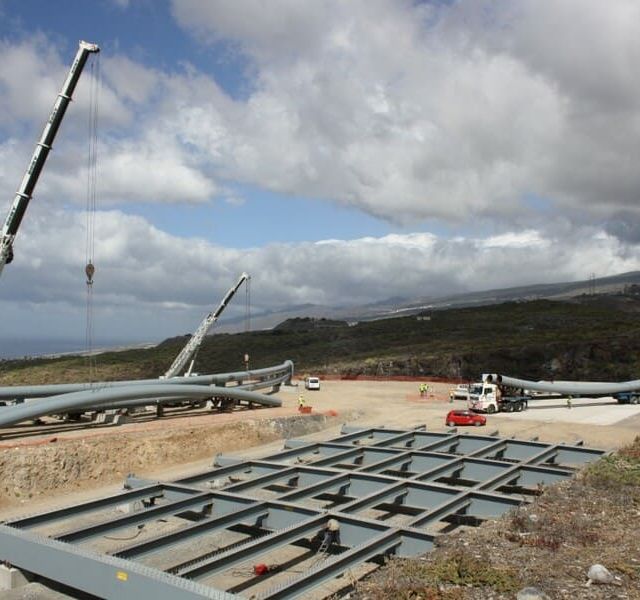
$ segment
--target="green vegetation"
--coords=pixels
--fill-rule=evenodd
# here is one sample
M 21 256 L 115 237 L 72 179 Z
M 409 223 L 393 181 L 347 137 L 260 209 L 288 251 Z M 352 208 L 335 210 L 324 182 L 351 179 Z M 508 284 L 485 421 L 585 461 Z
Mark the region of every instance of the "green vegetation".
M 638 436 L 633 444 L 622 449 L 617 453 L 605 457 L 588 467 L 585 472 L 585 479 L 591 486 L 623 492 L 627 492 L 631 495 L 635 494 L 635 501 L 640 505 L 640 436 Z
M 493 567 L 488 560 L 479 560 L 466 550 L 458 550 L 451 555 L 442 557 L 432 563 L 423 565 L 419 572 L 422 579 L 432 585 L 443 584 L 458 585 L 476 587 L 489 587 L 498 592 L 508 593 L 516 591 L 521 584 L 515 570 L 507 568 Z
M 357 587 L 357 598 L 377 598 L 381 600 L 395 600 L 399 599 L 414 600 L 422 599 L 433 600 L 460 600 L 465 597 L 461 588 L 448 586 L 463 586 L 467 588 L 490 588 L 497 593 L 512 593 L 518 590 L 522 585 L 515 569 L 494 567 L 486 560 L 479 560 L 466 550 L 457 550 L 451 554 L 443 554 L 433 561 L 422 561 L 414 559 L 392 559 L 385 567 L 383 573 L 376 574 L 372 581 L 360 583 Z
M 640 370 L 640 298 L 631 295 L 589 297 L 573 302 L 548 301 L 512 302 L 483 307 L 434 311 L 429 321 L 406 317 L 366 322 L 351 326 L 343 322 L 318 319 L 292 319 L 271 330 L 236 334 L 216 334 L 206 339 L 199 353 L 195 370 L 208 373 L 244 369 L 243 354 L 250 353 L 250 366 L 257 368 L 292 359 L 299 373 L 307 371 L 345 375 L 425 375 L 437 377 L 476 379 L 482 372 L 497 371 L 525 378 L 615 380 L 636 378 Z M 169 339 L 152 349 L 105 353 L 97 357 L 99 379 L 122 379 L 159 376 L 167 369 L 188 338 L 182 337 Z M 59 382 L 86 379 L 86 359 L 79 357 L 63 357 L 56 359 L 0 362 L 0 384 Z

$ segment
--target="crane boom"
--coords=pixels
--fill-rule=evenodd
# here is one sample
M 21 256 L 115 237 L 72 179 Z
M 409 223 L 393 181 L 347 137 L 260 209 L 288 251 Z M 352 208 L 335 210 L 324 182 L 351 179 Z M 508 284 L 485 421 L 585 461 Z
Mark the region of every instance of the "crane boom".
M 6 263 L 10 263 L 13 258 L 13 243 L 41 172 L 46 161 L 54 140 L 80 76 L 88 58 L 89 54 L 99 52 L 99 48 L 96 44 L 80 41 L 77 53 L 61 90 L 57 97 L 40 139 L 37 144 L 26 172 L 4 223 L 0 237 L 0 275 Z
M 194 333 L 188 342 L 178 355 L 163 377 L 168 378 L 177 376 L 198 349 L 210 329 L 219 317 L 240 287 L 250 276 L 244 271 L 234 286 L 230 288 L 216 310 L 207 314 Z

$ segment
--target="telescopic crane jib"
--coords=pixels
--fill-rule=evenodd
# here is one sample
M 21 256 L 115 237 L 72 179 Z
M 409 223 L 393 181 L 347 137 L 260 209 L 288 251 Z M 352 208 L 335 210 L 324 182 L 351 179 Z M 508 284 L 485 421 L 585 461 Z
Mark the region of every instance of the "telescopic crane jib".
M 207 314 L 189 341 L 181 351 L 163 377 L 164 378 L 176 377 L 199 348 L 208 332 L 224 310 L 242 284 L 250 278 L 248 274 L 243 272 L 239 279 L 234 286 L 230 288 L 218 307 L 215 311 Z M 187 374 L 190 375 L 192 370 L 195 358 L 191 362 Z
M 6 263 L 10 263 L 13 258 L 13 243 L 26 210 L 59 128 L 80 76 L 90 54 L 99 52 L 99 48 L 96 44 L 80 41 L 78 51 L 62 88 L 54 104 L 52 111 L 34 151 L 33 155 L 3 226 L 0 236 L 0 275 Z

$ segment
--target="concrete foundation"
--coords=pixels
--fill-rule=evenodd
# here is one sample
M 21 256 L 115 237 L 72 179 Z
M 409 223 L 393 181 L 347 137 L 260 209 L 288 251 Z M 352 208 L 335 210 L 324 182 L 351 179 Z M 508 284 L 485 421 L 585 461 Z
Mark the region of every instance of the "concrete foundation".
M 15 589 L 26 585 L 31 579 L 27 577 L 27 573 L 20 570 L 14 567 L 9 567 L 5 565 L 0 565 L 0 591 L 5 591 Z

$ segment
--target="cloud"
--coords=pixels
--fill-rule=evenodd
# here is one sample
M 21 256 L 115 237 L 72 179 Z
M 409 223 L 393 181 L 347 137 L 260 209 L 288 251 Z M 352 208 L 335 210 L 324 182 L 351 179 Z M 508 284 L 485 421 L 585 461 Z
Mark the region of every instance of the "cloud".
M 222 42 L 246 57 L 249 94 L 234 100 L 210 75 L 186 64 L 165 72 L 120 56 L 104 57 L 103 126 L 99 153 L 105 170 L 99 187 L 109 205 L 125 205 L 129 201 L 202 202 L 220 195 L 228 183 L 242 183 L 294 197 L 314 197 L 357 208 L 403 226 L 438 219 L 457 227 L 479 217 L 507 229 L 537 216 L 526 198 L 532 194 L 548 199 L 552 214 L 592 224 L 629 217 L 638 222 L 640 174 L 632 158 L 640 154 L 640 86 L 634 70 L 640 56 L 640 42 L 633 30 L 640 8 L 633 0 L 604 4 L 595 0 L 559 0 L 553 3 L 489 1 L 429 4 L 380 0 L 298 2 L 245 0 L 233 3 L 174 0 L 172 8 L 176 22 L 218 53 Z M 46 114 L 66 66 L 43 37 L 14 46 L 0 46 L 0 82 L 9 92 L 1 95 L 0 126 L 13 128 L 19 141 L 17 125 Z M 81 200 L 82 152 L 66 147 L 49 185 L 38 193 Z M 86 109 L 86 88 L 81 86 L 64 134 L 75 138 Z M 154 181 L 145 186 L 138 182 L 146 168 Z M 41 82 L 32 98 L 33 81 Z
M 189 74 L 163 74 L 121 56 L 104 59 L 103 80 L 99 102 L 100 124 L 98 155 L 100 201 L 105 205 L 125 205 L 132 202 L 197 203 L 209 201 L 218 194 L 218 186 L 211 168 L 201 150 L 196 151 L 175 127 L 174 113 L 180 110 L 178 103 L 184 101 L 176 91 L 175 98 L 166 98 L 166 88 L 180 89 L 180 79 L 191 79 Z M 10 134 L 0 145 L 0 155 L 7 158 L 0 167 L 0 188 L 5 198 L 10 198 L 25 170 L 33 150 L 33 140 L 41 132 L 69 68 L 54 47 L 41 35 L 17 44 L 0 43 L 0 127 Z M 86 67 L 59 133 L 43 177 L 35 191 L 41 202 L 84 204 L 86 192 L 87 171 L 90 68 Z
M 119 205 L 131 202 L 199 203 L 208 201 L 217 194 L 217 185 L 190 162 L 173 139 L 167 139 L 159 132 L 151 132 L 137 140 L 112 141 L 103 152 L 104 156 L 98 164 L 101 205 Z M 84 199 L 87 177 L 87 167 L 77 165 L 73 177 L 67 173 L 56 172 L 48 175 L 44 188 L 48 194 L 57 198 Z
M 144 335 L 157 339 L 191 330 L 245 270 L 252 275 L 252 302 L 255 311 L 305 303 L 332 305 L 360 304 L 391 297 L 435 297 L 458 292 L 587 278 L 592 273 L 602 275 L 640 269 L 640 247 L 630 248 L 603 231 L 591 228 L 576 229 L 566 222 L 555 237 L 539 231 L 513 232 L 487 239 L 473 237 L 444 239 L 432 234 L 393 235 L 356 239 L 269 245 L 251 249 L 224 248 L 203 240 L 179 238 L 157 229 L 142 218 L 114 210 L 97 213 L 94 298 L 98 327 L 136 338 Z M 40 209 L 32 214 L 16 244 L 16 260 L 4 270 L 1 300 L 8 305 L 46 314 L 55 307 L 57 314 L 83 314 L 86 293 L 84 273 L 85 255 L 84 214 Z M 25 322 L 6 323 L 5 335 L 19 334 L 11 329 Z M 229 314 L 242 314 L 242 302 L 230 307 Z
M 640 153 L 640 87 L 636 73 L 640 49 L 636 28 L 640 15 L 640 5 L 633 0 L 604 4 L 598 0 L 559 0 L 553 3 L 476 1 L 439 4 L 375 1 L 297 3 L 286 0 L 266 4 L 255 0 L 228 3 L 173 0 L 173 12 L 178 23 L 205 43 L 228 42 L 246 55 L 255 69 L 255 89 L 244 105 L 235 108 L 245 115 L 236 125 L 218 160 L 227 175 L 278 191 L 327 198 L 399 223 L 435 217 L 458 224 L 470 217 L 485 216 L 507 225 L 528 208 L 523 199 L 531 192 L 551 198 L 559 214 L 568 215 L 580 209 L 582 220 L 594 223 L 621 209 L 638 217 L 640 173 L 631 159 Z M 217 148 L 205 117 L 200 145 Z M 216 113 L 212 131 L 221 129 Z
M 302 303 L 338 304 L 363 303 L 395 296 L 427 296 L 531 283 L 569 280 L 639 269 L 640 109 L 638 3 L 632 0 L 605 3 L 595 0 L 419 3 L 405 0 L 199 2 L 195 0 L 173 0 L 172 12 L 179 25 L 217 53 L 222 45 L 246 59 L 247 94 L 240 98 L 228 94 L 212 74 L 186 64 L 163 70 L 122 56 L 104 56 L 98 186 L 102 210 L 97 217 L 96 303 L 112 327 L 159 337 L 190 330 L 244 269 L 252 274 L 254 303 L 263 309 Z M 30 211 L 16 243 L 16 262 L 5 270 L 0 293 L 7 315 L 39 310 L 66 316 L 54 326 L 62 328 L 84 304 L 84 216 L 72 208 L 83 204 L 86 178 L 86 125 L 89 108 L 85 73 L 36 193 L 40 211 Z M 239 183 L 289 196 L 329 200 L 413 228 L 414 233 L 236 249 L 172 235 L 127 212 L 129 203 L 205 203 L 218 198 L 232 204 L 241 201 L 233 191 Z M 0 194 L 11 199 L 75 50 L 62 49 L 41 35 L 15 43 L 0 41 Z M 419 231 L 435 222 L 452 237 Z M 6 327 L 20 327 L 17 316 Z
M 28 38 L 14 43 L 0 40 L 0 120 L 0 126 L 9 131 L 19 131 L 24 129 L 26 123 L 31 127 L 37 126 L 38 134 L 48 118 L 54 103 L 66 77 L 77 47 L 67 48 L 63 52 L 55 46 L 42 34 L 36 34 Z M 80 130 L 85 132 L 89 111 L 89 89 L 90 67 L 86 67 L 81 82 L 74 94 L 73 110 L 69 111 L 65 118 L 64 127 L 76 133 Z M 130 113 L 110 87 L 106 86 L 101 92 L 101 118 L 106 126 L 129 123 L 131 117 Z

